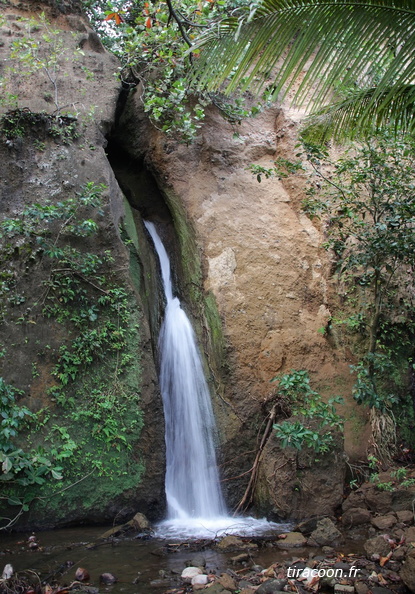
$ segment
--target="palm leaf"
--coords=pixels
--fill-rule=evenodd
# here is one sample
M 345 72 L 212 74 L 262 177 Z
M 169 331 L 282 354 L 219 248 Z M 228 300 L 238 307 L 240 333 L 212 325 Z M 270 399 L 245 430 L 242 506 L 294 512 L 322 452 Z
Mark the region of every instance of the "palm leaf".
M 363 93 L 366 116 L 359 105 L 358 113 L 352 114 L 352 107 L 357 105 L 350 97 L 343 103 L 337 121 L 357 120 L 366 125 L 378 110 L 384 112 L 379 121 L 392 118 L 402 123 L 411 122 L 410 113 L 413 102 L 410 98 L 409 88 L 415 79 L 415 0 L 263 0 L 253 16 L 227 19 L 198 38 L 191 51 L 200 50 L 192 81 L 200 88 L 221 89 L 226 93 L 249 90 L 258 94 L 271 85 L 275 96 L 282 97 L 296 85 L 292 103 L 316 110 L 322 109 L 332 96 L 333 90 L 340 81 L 344 87 L 370 87 Z M 399 116 L 401 106 L 405 106 L 405 115 Z
M 323 140 L 329 136 L 342 140 L 346 138 L 353 139 L 360 136 L 364 133 L 368 135 L 374 134 L 381 129 L 393 124 L 397 132 L 403 130 L 411 134 L 415 134 L 415 85 L 406 85 L 395 95 L 390 96 L 390 90 L 386 89 L 383 95 L 379 94 L 377 87 L 356 90 L 349 95 L 347 99 L 333 103 L 315 113 L 308 121 L 309 126 L 315 127 L 316 133 L 320 135 Z

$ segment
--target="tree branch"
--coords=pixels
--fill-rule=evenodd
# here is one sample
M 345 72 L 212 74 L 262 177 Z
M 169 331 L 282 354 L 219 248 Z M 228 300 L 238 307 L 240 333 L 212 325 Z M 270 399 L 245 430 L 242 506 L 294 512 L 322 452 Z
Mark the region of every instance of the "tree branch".
M 174 9 L 172 5 L 171 0 L 166 0 L 169 9 L 170 15 L 176 22 L 179 28 L 181 34 L 184 40 L 190 48 L 192 45 L 192 43 L 185 30 L 183 26 L 183 23 L 179 16 Z

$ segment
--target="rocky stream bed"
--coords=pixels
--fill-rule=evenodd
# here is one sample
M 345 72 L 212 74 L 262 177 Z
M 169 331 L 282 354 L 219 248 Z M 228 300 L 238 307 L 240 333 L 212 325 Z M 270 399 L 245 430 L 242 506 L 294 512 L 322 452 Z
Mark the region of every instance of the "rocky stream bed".
M 114 527 L 104 533 L 99 528 L 61 531 L 48 533 L 54 544 L 47 544 L 46 533 L 6 536 L 0 553 L 4 566 L 0 587 L 1 594 L 64 594 L 68 592 L 95 594 L 106 592 L 113 594 L 182 594 L 204 590 L 209 594 L 271 594 L 275 592 L 325 592 L 337 594 L 386 594 L 415 592 L 415 528 L 412 504 L 415 496 L 414 487 L 383 490 L 369 482 L 352 492 L 343 502 L 342 515 L 336 518 L 315 517 L 299 523 L 291 530 L 255 538 L 240 537 L 229 535 L 210 539 L 171 542 L 153 538 L 151 528 L 142 514 L 137 514 L 129 523 Z M 70 539 L 82 532 L 87 539 L 76 542 Z

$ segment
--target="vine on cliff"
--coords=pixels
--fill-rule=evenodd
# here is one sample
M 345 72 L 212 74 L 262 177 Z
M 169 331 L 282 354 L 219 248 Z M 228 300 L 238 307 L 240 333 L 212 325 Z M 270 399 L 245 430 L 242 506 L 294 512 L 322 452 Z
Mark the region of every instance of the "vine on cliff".
M 49 319 L 59 338 L 61 326 L 67 339 L 58 338 L 50 344 L 38 337 L 36 341 L 37 357 L 32 363 L 33 382 L 41 376 L 50 405 L 35 412 L 17 404 L 16 397 L 26 402 L 27 394 L 2 382 L 1 415 L 2 435 L 16 438 L 16 445 L 5 441 L 0 457 L 3 467 L 2 479 L 9 505 L 21 505 L 15 520 L 34 501 L 41 502 L 93 473 L 107 482 L 113 479 L 113 452 L 117 452 L 118 462 L 117 477 L 123 475 L 126 487 L 133 478 L 137 484 L 143 466 L 136 460 L 130 469 L 132 444 L 137 441 L 143 423 L 137 387 L 137 359 L 133 360 L 131 352 L 138 349 L 139 326 L 131 307 L 132 297 L 107 268 L 113 261 L 110 251 L 99 251 L 100 221 L 106 208 L 103 196 L 106 187 L 90 182 L 78 194 L 56 201 L 47 200 L 25 206 L 19 217 L 6 219 L 0 222 L 2 252 L 0 290 L 3 297 L 3 325 L 15 324 L 27 329 L 36 327 L 40 318 Z M 21 290 L 35 274 L 39 283 L 36 293 Z M 29 448 L 24 452 L 19 445 L 23 438 Z M 61 480 L 59 487 L 50 482 L 50 478 Z M 2 357 L 7 365 L 7 349 Z M 7 517 L 3 524 L 9 526 L 11 521 Z

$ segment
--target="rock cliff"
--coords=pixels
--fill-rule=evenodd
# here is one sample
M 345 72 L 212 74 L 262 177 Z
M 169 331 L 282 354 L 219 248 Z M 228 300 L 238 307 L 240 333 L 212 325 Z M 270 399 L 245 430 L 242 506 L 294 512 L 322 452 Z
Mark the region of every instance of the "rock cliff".
M 1 283 L 1 374 L 6 383 L 21 391 L 17 401 L 36 414 L 21 445 L 29 454 L 35 473 L 41 473 L 34 458 L 54 451 L 54 463 L 63 469 L 63 479 L 46 489 L 40 484 L 40 496 L 21 519 L 23 525 L 50 527 L 69 522 L 100 522 L 128 518 L 139 508 L 155 520 L 164 514 L 164 442 L 161 404 L 148 321 L 150 317 L 143 278 L 155 264 L 146 241 L 140 243 L 143 253 L 123 242 L 123 229 L 134 219 L 107 161 L 105 136 L 112 126 L 120 87 L 115 77 L 118 61 L 106 52 L 80 10 L 78 2 L 8 2 L 4 9 L 0 31 L 0 50 L 3 80 L 2 123 L 0 135 L 0 157 L 2 165 L 0 211 L 8 226 L 2 230 Z M 23 61 L 20 42 L 28 38 L 37 50 L 36 60 Z M 17 506 L 1 514 L 13 518 Z M 84 202 L 81 208 L 71 206 L 80 197 Z M 15 467 L 20 460 L 10 458 Z
M 102 470 L 92 456 L 93 465 L 71 468 L 68 486 L 80 483 L 75 489 L 69 489 L 49 516 L 51 523 L 110 520 L 119 512 L 125 516 L 139 510 L 157 519 L 163 512 L 164 444 L 162 414 L 156 376 L 156 343 L 161 309 L 155 261 L 145 237 L 141 216 L 156 221 L 170 251 L 182 302 L 194 320 L 202 349 L 219 427 L 221 469 L 229 503 L 235 505 L 242 496 L 255 453 L 256 442 L 272 400 L 272 377 L 292 369 L 307 369 L 323 395 L 350 394 L 347 353 L 340 352 L 320 331 L 330 318 L 334 296 L 330 281 L 330 261 L 321 247 L 322 233 L 302 212 L 303 182 L 299 176 L 257 181 L 248 168 L 253 163 L 268 167 L 276 157 L 293 158 L 298 123 L 280 107 L 271 108 L 234 129 L 212 109 L 194 145 L 186 146 L 169 139 L 153 128 L 142 111 L 139 88 L 123 94 L 114 75 L 118 65 L 90 28 L 76 2 L 7 2 L 0 31 L 3 74 L 10 90 L 3 98 L 2 112 L 10 114 L 1 136 L 0 157 L 3 165 L 0 210 L 3 219 L 30 217 L 24 207 L 35 204 L 54 205 L 83 192 L 87 184 L 103 184 L 103 215 L 94 211 L 97 233 L 93 239 L 66 237 L 66 244 L 102 260 L 103 268 L 81 278 L 72 268 L 65 277 L 77 279 L 77 288 L 89 294 L 106 293 L 108 282 L 126 292 L 131 317 L 127 325 L 138 330 L 123 342 L 124 376 L 108 384 L 108 375 L 118 373 L 119 357 L 112 345 L 73 381 L 69 376 L 70 405 L 52 394 L 65 348 L 72 353 L 79 328 L 70 316 L 52 319 L 45 314 L 45 302 L 54 296 L 56 267 L 46 266 L 43 252 L 33 253 L 33 244 L 20 240 L 2 261 L 5 307 L 2 370 L 4 379 L 25 392 L 22 401 L 35 411 L 49 411 L 38 432 L 68 434 L 70 438 L 85 440 L 74 461 L 97 448 L 86 436 L 93 426 L 100 433 L 115 409 L 126 407 L 126 417 L 117 421 L 138 434 L 103 439 L 105 454 L 120 469 L 115 477 Z M 294 465 L 290 476 L 276 473 L 276 458 L 282 454 L 271 440 L 256 499 L 265 512 L 300 517 L 316 513 L 331 513 L 340 502 L 344 463 L 341 444 L 334 458 L 308 474 L 307 492 L 300 497 L 294 492 L 299 479 L 299 467 Z M 53 44 L 41 50 L 55 56 L 56 68 L 51 63 L 29 64 L 27 73 L 19 70 L 15 44 L 29 33 L 38 44 L 44 26 L 51 28 Z M 354 420 L 346 431 L 346 450 L 352 455 L 360 451 L 365 418 L 348 401 L 344 411 L 353 410 Z M 93 417 L 91 396 L 98 383 L 106 386 L 108 417 Z M 335 485 L 320 506 L 318 502 L 323 477 L 333 474 L 330 465 L 336 464 Z M 28 522 L 46 525 L 49 517 L 44 505 L 38 505 Z M 291 505 L 280 506 L 279 480 L 286 482 L 283 498 L 292 499 Z M 58 246 L 68 230 L 55 225 L 52 229 Z M 49 24 L 33 28 L 32 18 L 43 12 Z M 133 399 L 144 416 L 131 423 Z M 91 386 L 82 376 L 98 372 Z M 88 479 L 96 466 L 98 481 Z M 97 313 L 89 308 L 89 324 Z M 59 270 L 70 265 L 60 260 Z M 32 435 L 34 447 L 40 440 Z M 116 400 L 107 397 L 114 390 Z

